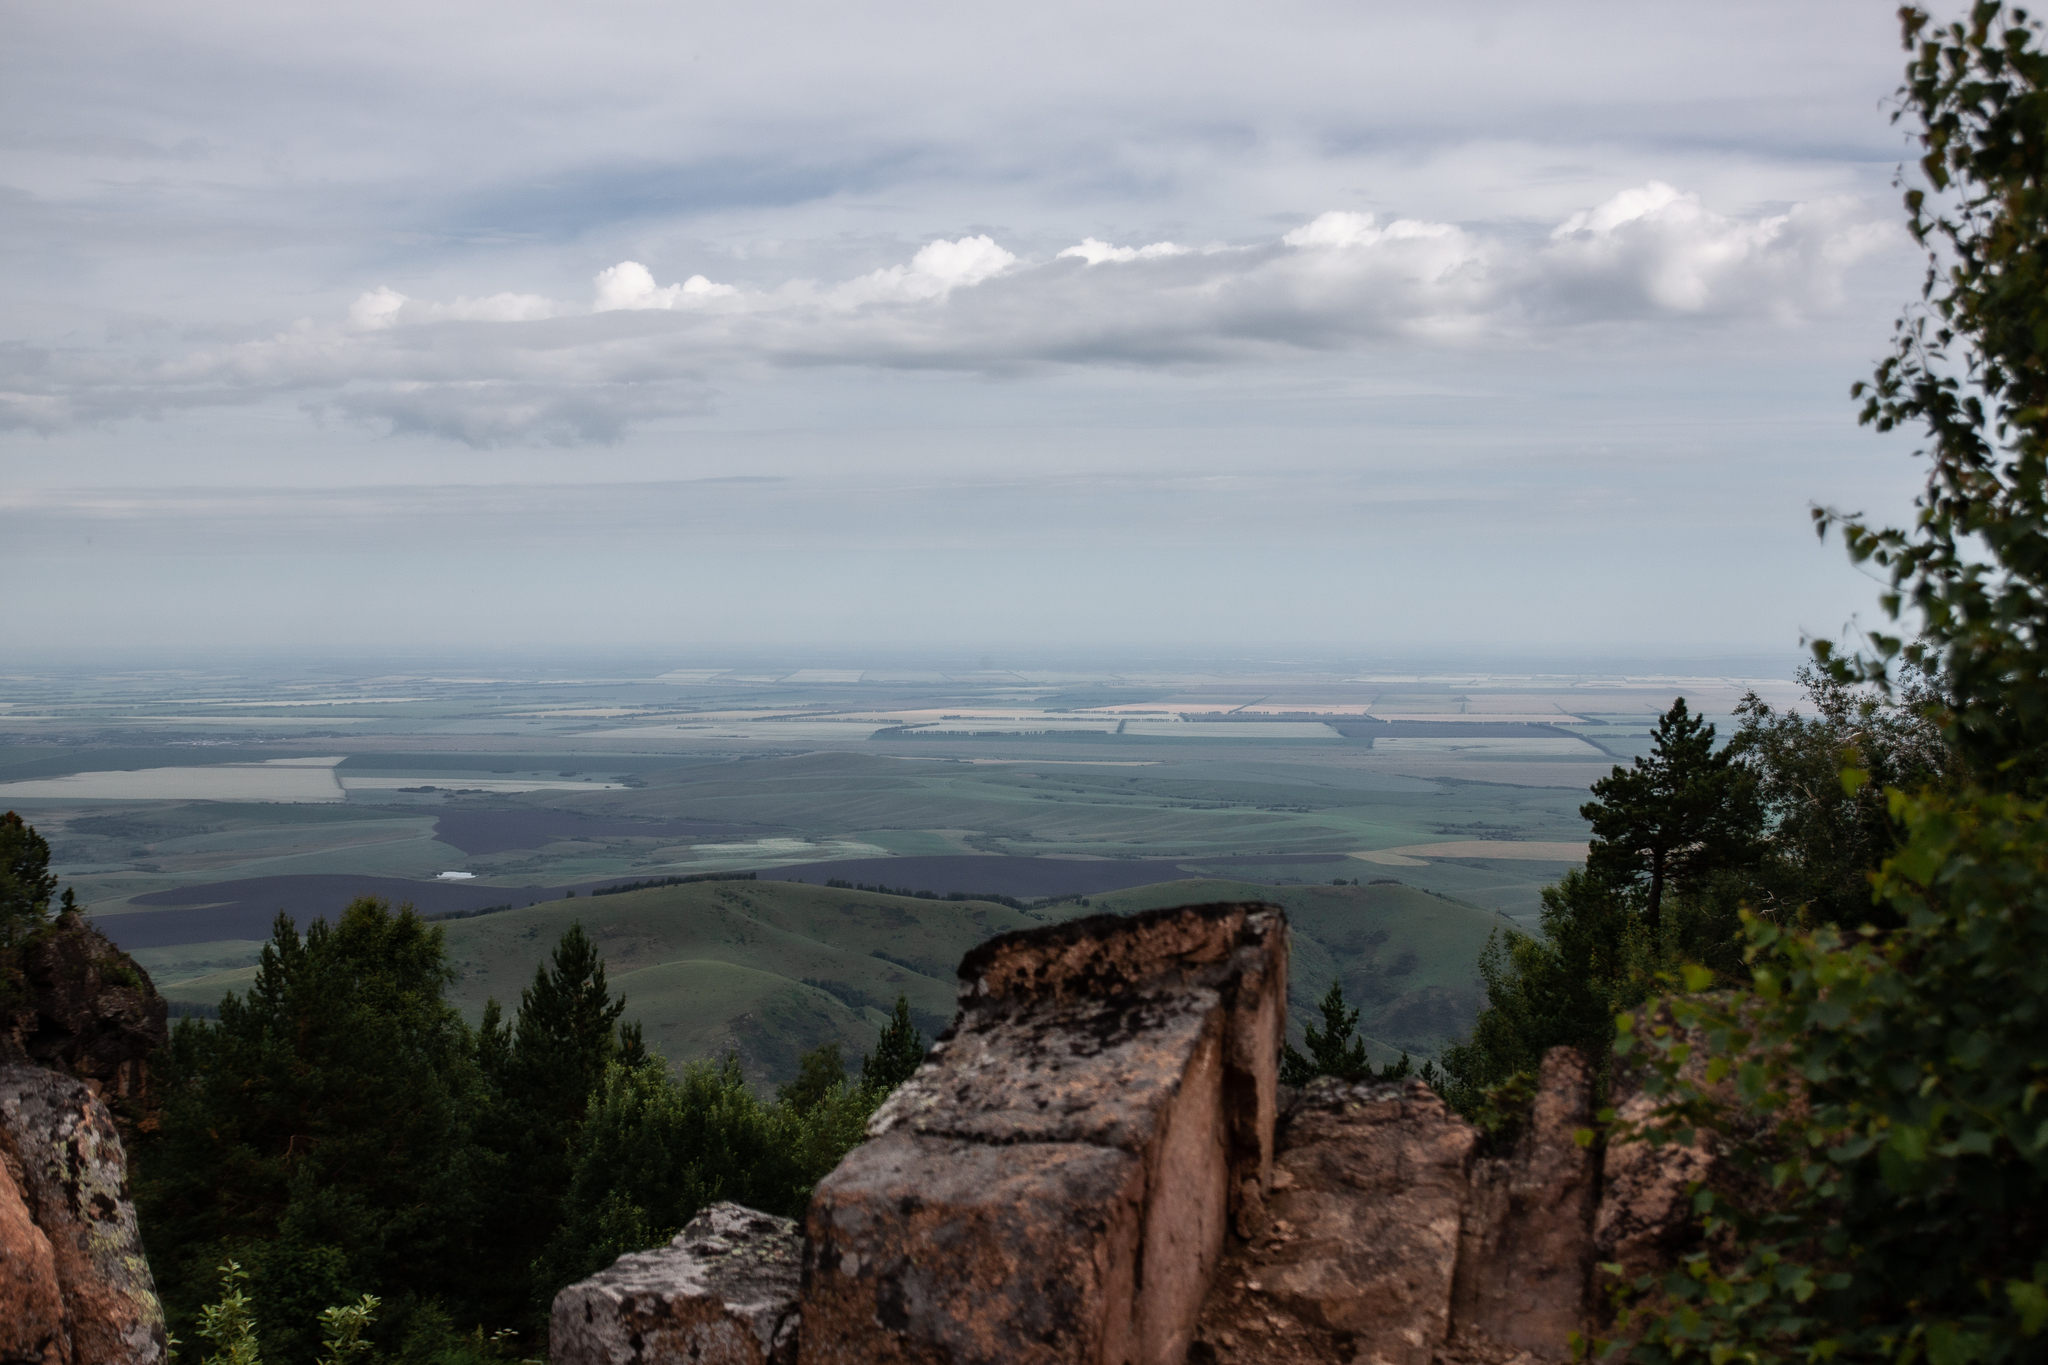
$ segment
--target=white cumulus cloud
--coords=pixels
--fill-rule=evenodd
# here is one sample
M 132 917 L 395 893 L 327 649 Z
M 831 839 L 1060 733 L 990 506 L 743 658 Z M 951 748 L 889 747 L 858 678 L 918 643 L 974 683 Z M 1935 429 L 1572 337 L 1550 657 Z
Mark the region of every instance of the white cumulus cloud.
M 630 310 L 670 310 L 699 301 L 732 296 L 738 292 L 734 286 L 711 282 L 705 275 L 695 274 L 678 284 L 658 287 L 650 270 L 638 261 L 625 261 L 599 272 L 594 279 L 596 296 L 592 312 Z
M 888 267 L 850 281 L 833 292 L 837 301 L 852 304 L 882 301 L 922 301 L 943 299 L 955 289 L 972 287 L 997 276 L 1017 263 L 1019 258 L 985 234 L 949 241 L 941 239 L 931 242 L 918 251 L 907 266 Z
M 1871 221 L 1860 203 L 1841 197 L 1796 205 L 1784 213 L 1748 219 L 1719 215 L 1704 206 L 1699 196 L 1653 180 L 1572 215 L 1556 227 L 1531 267 L 1554 307 L 1570 313 L 1634 316 L 1768 314 L 1790 319 L 1835 303 L 1843 269 L 1898 237 L 1895 229 Z
M 1508 345 L 1577 325 L 1787 326 L 1834 306 L 1848 266 L 1901 237 L 1857 201 L 1831 198 L 1752 216 L 1714 212 L 1697 196 L 1653 180 L 1569 214 L 1543 237 L 1342 210 L 1324 213 L 1278 237 L 1191 250 L 1167 241 L 1127 248 L 1094 238 L 1032 261 L 981 234 L 927 241 L 905 262 L 830 283 L 796 278 L 771 287 L 716 284 L 700 273 L 663 286 L 648 266 L 628 259 L 598 272 L 587 309 L 513 291 L 433 303 L 381 286 L 364 293 L 331 325 L 304 322 L 260 340 L 198 349 L 45 351 L 0 347 L 0 424 L 50 432 L 72 424 L 298 394 L 308 408 L 473 445 L 612 442 L 632 423 L 702 410 L 718 374 L 816 365 L 1015 373 L 1043 367 L 1266 364 L 1291 354 L 1393 345 Z
M 1141 247 L 1118 247 L 1089 236 L 1080 244 L 1066 248 L 1057 253 L 1057 258 L 1079 257 L 1091 266 L 1107 262 L 1126 263 L 1138 260 L 1149 260 L 1186 254 L 1193 250 L 1168 241 L 1154 243 Z
M 452 320 L 459 321 L 518 322 L 545 319 L 561 311 L 553 301 L 538 295 L 504 292 L 475 299 L 460 297 L 448 304 L 415 300 L 384 285 L 359 297 L 349 308 L 348 323 L 357 330 L 380 330 L 406 323 Z

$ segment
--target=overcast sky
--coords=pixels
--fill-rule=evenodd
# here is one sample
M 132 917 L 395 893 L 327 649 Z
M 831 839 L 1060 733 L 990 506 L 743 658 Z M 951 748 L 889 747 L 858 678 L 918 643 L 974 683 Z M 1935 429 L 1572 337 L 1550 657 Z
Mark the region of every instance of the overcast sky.
M 1907 443 L 1858 431 L 1846 388 L 1869 369 L 1919 276 L 1891 180 L 1910 150 L 1888 116 L 1902 61 L 1889 3 L 906 3 L 39 3 L 0 2 L 0 542 L 10 643 L 30 654 L 95 647 L 571 648 L 753 645 L 1251 648 L 1302 642 L 1375 651 L 1794 651 L 1802 631 L 1834 635 L 1875 593 L 1806 527 L 1814 500 L 1903 516 L 1918 476 Z

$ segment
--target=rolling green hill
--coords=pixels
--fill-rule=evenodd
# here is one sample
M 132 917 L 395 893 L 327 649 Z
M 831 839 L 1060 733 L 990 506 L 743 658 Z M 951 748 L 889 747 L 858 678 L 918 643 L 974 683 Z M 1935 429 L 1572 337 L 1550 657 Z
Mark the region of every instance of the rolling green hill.
M 955 966 L 969 947 L 993 935 L 1066 917 L 1220 900 L 1266 900 L 1286 906 L 1293 929 L 1289 1032 L 1296 1037 L 1334 975 L 1364 1013 L 1363 1029 L 1382 1061 L 1404 1048 L 1418 1055 L 1433 1053 L 1468 1026 L 1479 999 L 1474 963 L 1490 932 L 1510 922 L 1493 912 L 1399 884 L 1279 887 L 1223 880 L 1184 880 L 1152 885 L 1029 913 L 986 902 L 949 902 L 779 882 L 707 882 L 541 904 L 445 924 L 451 960 L 462 974 L 453 996 L 473 1021 L 491 996 L 513 1011 L 520 991 L 570 922 L 580 920 L 604 953 L 611 982 L 628 1000 L 626 1017 L 641 1019 L 649 1045 L 674 1062 L 734 1051 L 757 1082 L 789 1078 L 800 1051 L 837 1040 L 851 1061 L 872 1047 L 885 1012 L 902 992 L 928 1035 L 942 1028 L 954 1010 Z M 244 990 L 254 969 L 242 967 L 164 986 L 173 1000 L 213 1003 L 226 990 Z

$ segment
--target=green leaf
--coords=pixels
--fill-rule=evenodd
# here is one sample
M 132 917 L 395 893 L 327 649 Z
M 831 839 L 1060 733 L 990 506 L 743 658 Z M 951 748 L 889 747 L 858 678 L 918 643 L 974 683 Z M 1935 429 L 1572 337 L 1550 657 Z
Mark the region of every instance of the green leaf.
M 2006 1282 L 2006 1292 L 2009 1300 L 2021 1316 L 2021 1334 L 2030 1337 L 2039 1334 L 2043 1327 L 2048 1325 L 2048 1291 L 2041 1283 L 2014 1279 Z

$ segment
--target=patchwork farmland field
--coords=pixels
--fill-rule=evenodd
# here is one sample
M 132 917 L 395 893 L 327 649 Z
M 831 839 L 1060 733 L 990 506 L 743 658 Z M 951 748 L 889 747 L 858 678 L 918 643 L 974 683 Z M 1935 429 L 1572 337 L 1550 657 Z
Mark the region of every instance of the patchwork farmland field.
M 860 914 L 794 933 L 829 945 L 837 976 L 779 966 L 766 925 L 797 914 L 827 879 L 941 894 L 1088 895 L 1097 908 L 1132 909 L 1153 894 L 1281 897 L 1305 916 L 1350 904 L 1395 942 L 1430 940 L 1403 975 L 1373 946 L 1374 976 L 1344 930 L 1303 932 L 1298 982 L 1355 981 L 1388 1045 L 1434 1046 L 1469 1002 L 1470 965 L 1486 932 L 1450 933 L 1437 922 L 1533 925 L 1541 889 L 1583 855 L 1586 785 L 1643 749 L 1650 724 L 1676 693 L 1719 719 L 1752 687 L 1782 706 L 1790 685 L 1742 678 L 1308 676 L 1297 672 L 1064 674 L 750 667 L 588 675 L 50 676 L 0 681 L 0 798 L 51 838 L 59 872 L 113 934 L 142 946 L 182 999 L 201 1000 L 244 970 L 277 909 L 307 919 L 366 891 L 441 909 L 515 908 L 449 925 L 450 941 L 476 945 L 464 985 L 511 996 L 568 918 L 650 905 L 660 959 L 624 950 L 614 975 L 659 972 L 639 985 L 678 1056 L 734 1045 L 766 1076 L 807 1030 L 855 1039 L 893 966 L 852 975 L 844 956 L 894 950 Z M 1017 912 L 981 905 L 982 918 L 912 900 L 927 967 L 895 983 L 936 1018 L 960 951 Z M 714 891 L 678 887 L 585 900 L 606 885 L 746 870 L 784 884 L 749 883 L 747 907 Z M 733 928 L 724 939 L 669 924 L 677 916 Z M 805 976 L 844 983 L 860 997 L 819 996 Z

